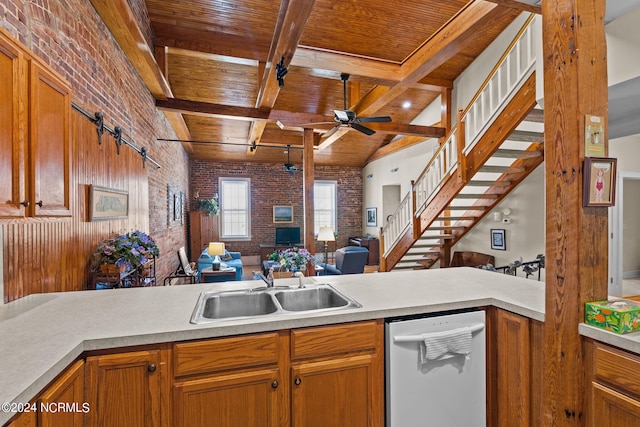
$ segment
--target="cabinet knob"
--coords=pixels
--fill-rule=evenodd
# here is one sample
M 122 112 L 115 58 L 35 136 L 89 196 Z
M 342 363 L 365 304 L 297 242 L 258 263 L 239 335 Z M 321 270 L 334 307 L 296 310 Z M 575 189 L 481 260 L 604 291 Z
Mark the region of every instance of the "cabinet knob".
M 294 381 L 295 385 L 300 385 L 301 383 L 302 382 L 300 377 L 296 377 Z
M 25 200 L 20 203 L 20 204 L 25 207 L 28 207 L 30 203 L 29 202 L 28 200 Z
M 156 371 L 156 365 L 154 364 L 150 364 L 148 367 L 148 372 L 152 373 Z
M 38 205 L 41 209 L 43 205 L 43 201 L 41 200 L 37 202 L 36 201 L 36 205 Z
M 279 384 L 277 380 L 274 380 L 271 385 L 273 389 L 274 389 L 278 388 Z

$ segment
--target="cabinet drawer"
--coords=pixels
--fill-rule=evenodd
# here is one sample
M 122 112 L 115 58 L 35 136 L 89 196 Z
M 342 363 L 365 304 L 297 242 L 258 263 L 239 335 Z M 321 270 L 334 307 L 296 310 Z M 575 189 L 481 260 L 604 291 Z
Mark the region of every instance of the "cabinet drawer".
M 215 339 L 184 343 L 178 343 L 174 345 L 174 370 L 175 376 L 180 376 L 198 374 L 247 367 L 263 366 L 277 363 L 279 350 L 279 332 L 268 333 Z
M 598 381 L 611 385 L 613 388 L 640 398 L 640 357 L 631 354 L 599 343 L 595 343 L 595 347 L 593 365 L 593 374 Z
M 361 352 L 365 351 L 374 352 L 381 348 L 383 341 L 382 321 L 370 321 L 352 324 L 343 324 L 311 328 L 291 330 L 291 360 L 296 360 L 314 357 L 319 357 L 350 352 Z

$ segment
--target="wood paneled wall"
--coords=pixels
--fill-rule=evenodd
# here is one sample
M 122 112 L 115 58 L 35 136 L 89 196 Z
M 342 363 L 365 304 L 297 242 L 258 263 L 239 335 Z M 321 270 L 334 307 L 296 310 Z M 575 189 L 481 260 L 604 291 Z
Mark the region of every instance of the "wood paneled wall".
M 140 155 L 126 147 L 121 147 L 121 155 L 117 154 L 113 138 L 105 134 L 103 144 L 99 146 L 95 125 L 73 110 L 71 123 L 72 129 L 72 143 L 71 200 L 72 218 L 52 218 L 0 219 L 3 231 L 5 303 L 29 294 L 62 291 L 73 291 L 86 289 L 91 258 L 98 242 L 109 235 L 138 229 L 149 232 L 148 202 L 149 196 L 148 171 L 143 169 Z M 88 209 L 89 189 L 91 184 L 128 191 L 129 195 L 129 219 L 90 222 Z

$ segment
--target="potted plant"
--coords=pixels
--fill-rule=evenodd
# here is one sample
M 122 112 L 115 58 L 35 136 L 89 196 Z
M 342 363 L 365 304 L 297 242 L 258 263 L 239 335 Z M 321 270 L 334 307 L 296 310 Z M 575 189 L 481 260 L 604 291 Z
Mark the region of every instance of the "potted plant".
M 94 257 L 99 265 L 102 272 L 106 274 L 113 274 L 120 273 L 135 268 L 142 268 L 151 258 L 159 255 L 159 249 L 154 239 L 143 232 L 136 230 L 136 231 L 116 236 L 103 240 L 98 246 L 94 253 Z
M 279 263 L 280 268 L 293 273 L 299 271 L 306 270 L 306 266 L 308 262 L 314 259 L 314 258 L 309 251 L 303 248 L 301 249 L 294 247 L 281 251 L 272 253 L 268 258 Z
M 218 213 L 218 204 L 217 199 L 214 198 L 210 199 L 199 199 L 198 202 L 198 209 L 205 212 L 209 215 L 217 215 Z

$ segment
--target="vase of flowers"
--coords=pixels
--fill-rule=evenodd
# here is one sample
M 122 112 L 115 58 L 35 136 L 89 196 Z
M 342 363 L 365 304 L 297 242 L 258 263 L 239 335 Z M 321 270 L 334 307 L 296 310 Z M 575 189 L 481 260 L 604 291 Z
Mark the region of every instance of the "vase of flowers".
M 122 272 L 136 268 L 141 268 L 152 258 L 159 255 L 159 250 L 155 240 L 143 232 L 136 230 L 136 231 L 116 236 L 103 240 L 98 246 L 94 253 L 94 257 L 99 265 L 102 272 L 109 274 L 115 274 L 115 272 Z
M 315 258 L 305 248 L 298 248 L 294 247 L 281 251 L 277 251 L 271 254 L 269 258 L 279 264 L 281 269 L 294 273 L 298 271 L 306 270 L 306 266 L 308 262 Z

